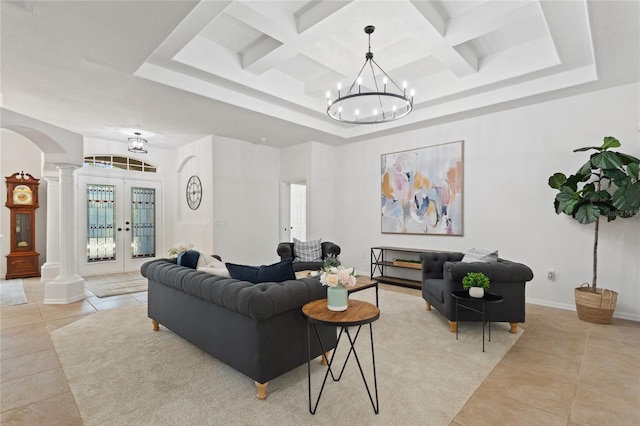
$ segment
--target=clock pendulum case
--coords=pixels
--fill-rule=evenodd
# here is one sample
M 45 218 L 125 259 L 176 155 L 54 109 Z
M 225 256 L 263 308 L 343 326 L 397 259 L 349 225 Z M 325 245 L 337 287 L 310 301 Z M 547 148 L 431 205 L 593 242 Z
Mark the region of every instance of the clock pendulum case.
M 35 250 L 35 210 L 39 207 L 38 200 L 38 194 L 39 180 L 27 173 L 18 172 L 6 178 L 7 198 L 5 205 L 10 211 L 11 246 L 10 254 L 6 256 L 7 260 L 6 279 L 40 277 L 39 260 L 39 254 Z

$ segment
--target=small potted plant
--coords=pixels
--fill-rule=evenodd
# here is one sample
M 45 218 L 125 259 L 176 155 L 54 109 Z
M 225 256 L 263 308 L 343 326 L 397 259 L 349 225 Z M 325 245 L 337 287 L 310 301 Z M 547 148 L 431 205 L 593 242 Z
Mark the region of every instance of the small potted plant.
M 484 274 L 480 272 L 468 272 L 464 278 L 463 276 L 462 282 L 463 288 L 468 289 L 469 293 L 469 296 L 476 298 L 482 298 L 484 295 L 484 290 L 489 288 L 490 284 L 489 278 Z

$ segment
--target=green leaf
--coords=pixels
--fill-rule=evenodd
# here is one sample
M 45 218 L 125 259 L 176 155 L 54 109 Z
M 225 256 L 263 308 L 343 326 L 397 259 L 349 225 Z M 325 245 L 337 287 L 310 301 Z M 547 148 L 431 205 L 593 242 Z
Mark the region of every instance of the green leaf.
M 590 175 L 591 177 L 592 171 L 592 169 L 595 168 L 592 164 L 591 159 L 583 165 L 578 171 L 575 176 L 575 177 L 580 179 L 580 181 L 587 180 Z
M 602 150 L 607 150 L 611 148 L 621 147 L 621 143 L 614 137 L 608 136 L 604 138 L 604 142 L 602 146 L 601 147 Z
M 640 206 L 640 182 L 635 182 L 634 184 L 618 188 L 615 192 L 612 198 L 612 205 L 625 217 L 630 217 L 638 213 Z
M 640 163 L 640 159 L 630 155 L 618 152 L 617 153 L 622 163 L 626 165 L 632 164 L 636 164 L 636 165 Z
M 560 189 L 564 184 L 567 180 L 566 176 L 562 173 L 556 173 L 550 177 L 548 181 L 549 186 L 552 188 L 556 189 Z
M 564 192 L 565 187 L 563 187 L 563 192 L 557 194 L 555 198 L 558 203 L 557 209 L 564 213 L 568 215 L 573 216 L 577 205 L 579 204 L 579 201 L 572 191 L 571 193 Z
M 577 191 L 578 185 L 579 183 L 588 181 L 590 177 L 590 172 L 586 176 L 581 174 L 571 175 L 563 186 L 571 188 L 574 192 Z
M 615 169 L 623 166 L 622 160 L 618 157 L 617 153 L 613 152 L 604 151 L 591 156 L 591 162 L 596 168 L 605 169 Z
M 618 181 L 623 180 L 627 178 L 627 174 L 622 170 L 618 169 L 604 169 L 603 171 L 603 175 L 613 181 Z
M 599 201 L 606 201 L 611 200 L 612 196 L 609 192 L 605 190 L 600 190 L 602 191 L 594 191 L 584 192 L 583 195 L 584 199 L 594 202 Z
M 577 210 L 574 217 L 579 222 L 583 224 L 587 224 L 596 222 L 599 218 L 600 212 L 599 208 L 595 205 L 591 204 L 582 204 Z
M 627 171 L 630 176 L 636 181 L 638 181 L 640 177 L 640 164 L 638 163 L 628 163 L 627 167 Z
M 600 151 L 601 149 L 601 147 L 595 147 L 591 146 L 593 147 L 587 147 L 579 148 L 572 151 L 575 152 L 581 152 L 590 150 L 594 149 Z

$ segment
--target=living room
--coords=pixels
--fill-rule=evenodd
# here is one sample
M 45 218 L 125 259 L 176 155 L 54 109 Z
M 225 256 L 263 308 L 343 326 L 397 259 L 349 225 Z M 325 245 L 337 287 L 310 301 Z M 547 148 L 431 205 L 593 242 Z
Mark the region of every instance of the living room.
M 559 95 L 551 91 L 536 98 L 535 102 L 505 102 L 480 110 L 472 109 L 447 120 L 442 119 L 370 136 L 361 136 L 340 145 L 302 139 L 298 143 L 280 147 L 263 144 L 257 139 L 241 139 L 213 133 L 195 136 L 178 147 L 156 146 L 150 137 L 148 154 L 134 156 L 158 167 L 151 179 L 162 183 L 160 210 L 162 226 L 158 238 L 157 257 L 165 257 L 168 249 L 180 241 L 192 243 L 200 252 L 219 254 L 225 261 L 256 265 L 278 262 L 276 247 L 281 238 L 281 185 L 286 182 L 305 181 L 307 186 L 307 237 L 336 242 L 342 247 L 341 261 L 366 276 L 370 272 L 370 247 L 382 245 L 448 251 L 466 251 L 472 247 L 499 250 L 500 256 L 527 264 L 534 272 L 534 279 L 526 285 L 526 299 L 528 304 L 574 312 L 574 288 L 591 278 L 593 231 L 553 211 L 554 192 L 547 184 L 548 177 L 559 170 L 569 172 L 583 165 L 585 157 L 572 152 L 576 148 L 601 145 L 604 136 L 614 136 L 622 142 L 621 151 L 640 157 L 640 131 L 639 88 L 636 60 L 635 77 L 606 81 L 588 90 L 570 89 Z M 380 231 L 380 160 L 384 154 L 432 146 L 464 140 L 464 236 L 385 234 Z M 640 218 L 600 222 L 599 283 L 620 293 L 614 319 L 640 322 L 640 293 L 637 286 L 640 273 Z M 3 177 L 22 170 L 40 179 L 40 208 L 36 211 L 37 243 L 41 266 L 47 262 L 47 183 L 41 161 L 46 147 L 2 126 L 0 146 L 0 167 Z M 85 156 L 105 154 L 131 156 L 124 141 L 83 135 L 80 149 Z M 184 187 L 192 174 L 200 177 L 203 190 L 202 204 L 194 211 L 184 201 Z M 33 122 L 49 121 L 29 112 L 3 88 L 3 107 L 28 116 Z M 5 207 L 0 218 L 1 235 L 9 236 L 9 220 Z M 637 39 L 623 52 L 637 57 Z M 2 241 L 2 256 L 11 251 L 6 236 Z M 103 176 L 122 178 L 123 173 L 103 171 Z M 638 343 L 636 326 L 630 336 L 631 344 Z M 547 270 L 555 271 L 555 279 L 546 280 Z M 605 76 L 607 64 L 597 64 Z M 6 266 L 3 261 L 0 276 L 5 276 Z M 86 167 L 76 173 L 92 174 Z M 6 200 L 4 184 L 0 196 Z M 637 402 L 637 382 L 633 392 Z M 76 197 L 83 193 L 76 187 Z

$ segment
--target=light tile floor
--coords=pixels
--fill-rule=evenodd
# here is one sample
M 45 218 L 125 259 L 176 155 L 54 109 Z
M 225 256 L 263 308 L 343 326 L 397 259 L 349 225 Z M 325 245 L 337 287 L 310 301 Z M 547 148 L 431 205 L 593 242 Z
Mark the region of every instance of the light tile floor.
M 631 426 L 640 424 L 640 323 L 615 319 L 610 325 L 591 324 L 578 320 L 575 312 L 527 304 L 527 323 L 521 325 L 525 332 L 482 384 L 449 426 L 486 425 L 601 425 Z M 43 285 L 38 279 L 25 279 L 24 284 L 28 304 L 0 308 L 0 425 L 83 425 L 82 420 L 50 339 L 50 332 L 98 311 L 146 303 L 146 292 L 102 298 L 97 298 L 87 291 L 85 300 L 67 305 L 45 305 Z M 420 296 L 419 290 L 382 285 L 382 288 Z M 438 314 L 425 309 L 425 315 Z

